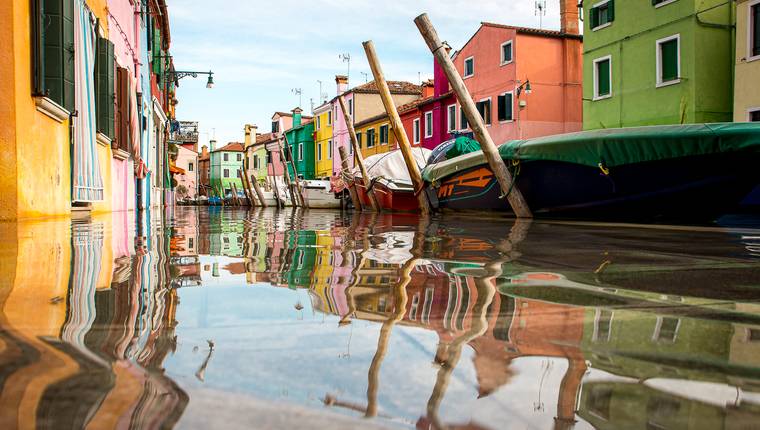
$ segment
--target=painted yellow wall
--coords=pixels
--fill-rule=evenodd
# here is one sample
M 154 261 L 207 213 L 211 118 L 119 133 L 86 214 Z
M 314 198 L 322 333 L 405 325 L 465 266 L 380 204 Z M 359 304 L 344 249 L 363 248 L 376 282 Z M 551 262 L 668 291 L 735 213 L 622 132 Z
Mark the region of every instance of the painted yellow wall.
M 760 86 L 758 83 L 758 76 L 760 76 L 760 58 L 748 61 L 749 54 L 748 49 L 749 0 L 738 0 L 736 7 L 737 18 L 736 23 L 736 58 L 735 81 L 734 116 L 734 121 L 739 121 L 743 122 L 748 120 L 748 111 L 751 109 L 760 109 Z
M 103 145 L 97 144 L 97 150 L 104 187 L 103 201 L 92 203 L 92 213 L 101 213 L 110 212 L 113 206 L 112 191 L 112 167 L 113 155 L 110 145 Z M 87 0 L 88 5 L 92 11 L 99 19 L 104 32 L 103 37 L 109 38 L 108 30 L 109 20 L 107 14 L 107 0 Z
M 315 112 L 315 130 L 316 136 L 315 143 L 315 176 L 319 178 L 332 176 L 333 161 L 329 152 L 329 141 L 333 139 L 333 128 L 332 123 L 328 124 L 328 114 L 331 107 L 328 103 L 327 109 L 322 112 Z M 321 162 L 319 155 L 319 145 L 321 142 Z M 319 128 L 316 128 L 317 120 L 319 117 Z
M 362 154 L 365 158 L 369 156 L 388 152 L 397 148 L 397 144 L 395 136 L 392 129 L 390 127 L 388 120 L 384 118 L 365 125 L 357 126 L 355 131 L 362 134 L 361 148 Z M 380 144 L 380 126 L 389 124 L 388 135 L 388 144 Z M 371 148 L 367 148 L 367 131 L 374 128 L 375 132 L 375 145 Z

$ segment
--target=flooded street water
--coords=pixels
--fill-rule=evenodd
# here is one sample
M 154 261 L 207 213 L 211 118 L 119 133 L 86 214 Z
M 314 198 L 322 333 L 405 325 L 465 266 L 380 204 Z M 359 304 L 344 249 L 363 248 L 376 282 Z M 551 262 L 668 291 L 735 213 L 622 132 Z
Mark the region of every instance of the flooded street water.
M 475 215 L 448 215 L 421 222 L 416 216 L 206 208 L 179 208 L 171 215 L 138 219 L 123 213 L 74 222 L 54 221 L 0 225 L 3 239 L 0 254 L 0 428 L 462 428 L 483 429 L 760 428 L 760 230 L 716 227 L 697 229 L 519 221 Z

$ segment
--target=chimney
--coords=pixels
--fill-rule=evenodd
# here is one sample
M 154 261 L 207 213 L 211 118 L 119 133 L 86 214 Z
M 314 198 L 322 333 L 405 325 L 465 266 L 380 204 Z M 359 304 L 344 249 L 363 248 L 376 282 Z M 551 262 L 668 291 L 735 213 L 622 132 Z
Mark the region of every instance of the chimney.
M 565 34 L 578 35 L 579 33 L 579 19 L 578 0 L 560 0 L 560 15 L 561 33 Z
M 301 107 L 297 107 L 291 111 L 293 115 L 293 123 L 292 127 L 294 128 L 300 126 L 302 121 L 302 109 L 299 108 Z
M 245 133 L 244 148 L 247 148 L 256 142 L 257 132 L 257 126 L 255 125 L 246 124 L 244 128 Z
M 341 95 L 342 94 L 348 90 L 348 77 L 345 75 L 336 75 L 335 79 L 337 86 L 337 95 Z
M 422 83 L 422 98 L 426 98 L 430 97 L 434 95 L 434 90 L 435 86 L 433 80 L 426 80 L 426 81 Z
M 209 152 L 207 144 L 202 146 L 201 157 L 207 158 L 209 153 Z
M 210 141 L 209 139 L 210 150 L 212 153 L 215 149 L 217 140 L 212 139 Z

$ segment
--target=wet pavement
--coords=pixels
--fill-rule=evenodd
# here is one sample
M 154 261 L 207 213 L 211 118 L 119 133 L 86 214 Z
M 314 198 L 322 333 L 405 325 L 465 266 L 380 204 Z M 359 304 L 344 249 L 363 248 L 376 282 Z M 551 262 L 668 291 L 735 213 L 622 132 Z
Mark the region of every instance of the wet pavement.
M 425 221 L 406 215 L 343 215 L 334 212 L 179 208 L 170 216 L 117 214 L 87 220 L 0 224 L 0 428 L 272 428 L 667 429 L 760 428 L 760 230 L 747 227 L 681 228 L 525 221 L 479 215 L 448 215 Z

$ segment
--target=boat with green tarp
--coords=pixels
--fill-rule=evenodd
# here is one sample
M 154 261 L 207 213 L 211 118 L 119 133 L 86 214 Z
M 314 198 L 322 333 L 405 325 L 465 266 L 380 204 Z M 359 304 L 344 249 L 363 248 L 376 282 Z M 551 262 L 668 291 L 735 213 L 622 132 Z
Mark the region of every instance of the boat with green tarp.
M 658 219 L 706 219 L 735 210 L 744 197 L 760 182 L 760 123 L 717 123 L 594 130 L 525 140 L 508 141 L 499 147 L 499 152 L 515 179 L 513 184 L 521 191 L 535 216 L 649 220 Z M 509 205 L 481 151 L 475 151 L 458 157 L 426 166 L 422 174 L 428 185 L 427 191 L 434 207 L 442 209 L 481 209 L 510 211 Z

